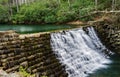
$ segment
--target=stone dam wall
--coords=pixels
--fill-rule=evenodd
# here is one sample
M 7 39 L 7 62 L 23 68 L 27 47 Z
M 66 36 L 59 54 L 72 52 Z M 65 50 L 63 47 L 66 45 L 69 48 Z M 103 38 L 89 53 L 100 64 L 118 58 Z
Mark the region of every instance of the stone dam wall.
M 93 24 L 95 25 L 94 28 L 95 28 L 97 32 L 99 37 L 103 43 L 105 46 L 106 44 L 106 48 L 107 47 L 114 52 L 120 54 L 120 27 L 119 23 L 115 24 L 108 21 L 107 22 L 105 21 L 101 21 Z
M 20 66 L 24 67 L 28 73 L 35 74 L 35 73 L 39 73 L 40 76 L 57 77 L 67 77 L 68 75 L 66 73 L 64 68 L 65 68 L 59 61 L 56 57 L 56 56 L 53 52 L 50 45 L 50 33 L 41 33 L 29 34 L 23 35 L 15 33 L 17 32 L 12 31 L 9 31 L 5 32 L 0 32 L 0 69 L 4 70 L 9 73 L 10 72 L 19 71 Z M 97 31 L 99 36 L 104 44 L 110 49 L 114 51 L 115 51 L 120 54 L 120 30 L 119 26 L 113 27 L 106 24 L 105 25 L 101 24 L 96 24 L 99 25 L 104 25 L 102 26 L 94 26 L 96 30 Z
M 20 66 L 21 66 L 28 69 L 26 69 L 27 72 L 32 74 L 39 73 L 40 76 L 57 77 L 67 77 L 67 74 L 65 73 L 64 66 L 62 66 L 60 62 L 59 62 L 54 54 L 51 49 L 50 44 L 50 33 L 38 33 L 34 34 L 22 35 L 18 34 L 13 31 L 9 31 L 7 32 L 0 32 L 0 69 L 4 70 L 9 73 L 10 72 L 19 71 Z

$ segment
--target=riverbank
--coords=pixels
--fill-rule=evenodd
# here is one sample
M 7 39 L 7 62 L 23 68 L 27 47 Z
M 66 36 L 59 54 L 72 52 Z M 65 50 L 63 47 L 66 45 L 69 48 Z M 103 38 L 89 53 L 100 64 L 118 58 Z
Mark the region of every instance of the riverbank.
M 75 20 L 74 19 L 60 22 L 47 23 L 45 22 L 31 21 L 33 22 L 29 21 L 25 21 L 25 20 L 21 22 L 16 21 L 12 20 L 14 21 L 10 21 L 3 23 L 0 22 L 1 24 L 6 25 L 4 24 L 13 25 L 47 25 L 45 24 L 52 25 L 62 25 L 66 24 L 75 26 L 79 26 L 90 25 L 94 22 L 98 22 L 103 20 L 106 19 L 110 20 L 110 18 L 111 20 L 110 15 L 115 16 L 116 16 L 116 14 L 112 14 L 114 15 L 107 13 L 93 13 L 82 17 L 78 20 L 79 19 Z

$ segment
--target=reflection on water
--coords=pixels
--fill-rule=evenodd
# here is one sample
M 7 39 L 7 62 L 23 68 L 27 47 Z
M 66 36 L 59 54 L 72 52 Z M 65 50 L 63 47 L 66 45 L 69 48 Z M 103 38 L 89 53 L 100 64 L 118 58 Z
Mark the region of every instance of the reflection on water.
M 64 29 L 68 29 L 73 27 L 74 26 L 66 25 L 0 25 L 0 31 L 14 30 L 19 33 L 23 33 L 22 34 L 26 33 L 30 33 L 43 32 L 54 30 Z

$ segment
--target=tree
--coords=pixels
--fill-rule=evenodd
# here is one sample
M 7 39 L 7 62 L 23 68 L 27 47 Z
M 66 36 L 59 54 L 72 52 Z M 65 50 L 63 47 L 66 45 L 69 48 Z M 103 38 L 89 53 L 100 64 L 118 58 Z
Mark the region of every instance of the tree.
M 14 1 L 16 2 L 17 12 L 19 12 L 19 4 L 18 0 Z
M 7 22 L 9 19 L 9 15 L 8 4 L 8 0 L 1 0 L 0 3 L 0 22 Z
M 99 0 L 95 0 L 95 9 L 97 12 L 98 1 Z

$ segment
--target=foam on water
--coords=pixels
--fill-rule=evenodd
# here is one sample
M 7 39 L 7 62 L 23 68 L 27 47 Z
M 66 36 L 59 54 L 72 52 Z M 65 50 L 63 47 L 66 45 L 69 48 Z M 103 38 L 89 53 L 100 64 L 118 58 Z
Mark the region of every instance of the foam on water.
M 103 54 L 103 51 L 107 49 L 106 48 L 101 42 L 97 36 L 95 32 L 93 27 L 89 27 L 87 28 L 88 32 L 88 35 L 82 28 L 76 29 L 69 31 L 57 33 L 52 33 L 51 36 L 51 42 L 52 48 L 54 52 L 57 56 L 57 57 L 63 65 L 67 66 L 65 67 L 66 71 L 67 72 L 69 77 L 84 77 L 88 76 L 88 74 L 93 72 L 97 69 L 104 67 L 107 67 L 103 64 L 105 63 L 109 63 L 110 62 L 108 58 L 107 60 L 105 54 Z

